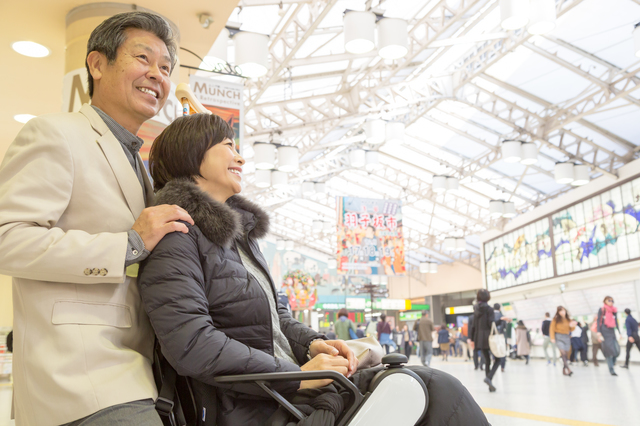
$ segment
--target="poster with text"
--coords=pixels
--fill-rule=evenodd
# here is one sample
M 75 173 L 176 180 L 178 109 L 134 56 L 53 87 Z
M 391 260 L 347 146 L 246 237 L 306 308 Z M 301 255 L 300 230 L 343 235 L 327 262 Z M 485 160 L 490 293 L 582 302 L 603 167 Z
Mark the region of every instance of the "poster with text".
M 220 81 L 205 77 L 190 75 L 190 86 L 195 96 L 208 110 L 224 119 L 233 129 L 235 136 L 236 149 L 242 154 L 242 150 L 243 146 L 242 142 L 243 136 L 242 132 L 243 126 L 243 85 L 224 81 Z
M 401 200 L 370 199 L 351 197 L 338 197 L 337 203 L 338 215 L 337 243 L 338 273 L 350 275 L 405 275 L 405 256 L 403 236 L 401 205 Z

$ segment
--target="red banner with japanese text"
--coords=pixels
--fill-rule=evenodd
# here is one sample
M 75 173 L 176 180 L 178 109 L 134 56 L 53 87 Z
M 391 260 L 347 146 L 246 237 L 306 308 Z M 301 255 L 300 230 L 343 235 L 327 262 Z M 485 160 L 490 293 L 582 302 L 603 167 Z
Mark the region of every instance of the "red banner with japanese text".
M 338 263 L 337 270 L 338 274 L 359 275 L 405 275 L 404 245 L 402 223 L 401 200 L 370 199 L 351 197 L 337 197 L 338 220 L 337 239 L 338 244 L 337 257 Z

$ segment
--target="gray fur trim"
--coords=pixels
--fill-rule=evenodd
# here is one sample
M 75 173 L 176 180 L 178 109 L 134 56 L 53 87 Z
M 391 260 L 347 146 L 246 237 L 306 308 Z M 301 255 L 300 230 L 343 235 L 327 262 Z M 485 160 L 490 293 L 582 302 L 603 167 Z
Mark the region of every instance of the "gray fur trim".
M 190 215 L 195 223 L 209 240 L 220 246 L 229 247 L 236 238 L 240 238 L 243 234 L 243 220 L 244 212 L 252 214 L 256 220 L 256 224 L 251 233 L 251 237 L 259 239 L 267 234 L 269 227 L 269 217 L 262 209 L 255 204 L 239 196 L 233 196 L 224 204 L 216 201 L 189 179 L 174 179 L 166 184 L 156 195 L 155 205 L 166 204 L 175 204 L 185 209 Z

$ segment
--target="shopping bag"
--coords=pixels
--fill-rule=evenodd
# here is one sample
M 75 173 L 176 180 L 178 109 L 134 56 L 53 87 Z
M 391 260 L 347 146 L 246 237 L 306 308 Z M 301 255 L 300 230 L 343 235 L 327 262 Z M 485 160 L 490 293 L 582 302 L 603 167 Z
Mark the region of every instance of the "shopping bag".
M 504 358 L 507 354 L 506 342 L 504 336 L 498 333 L 496 326 L 494 321 L 492 324 L 491 333 L 489 337 L 489 343 L 490 349 L 493 355 L 497 358 Z

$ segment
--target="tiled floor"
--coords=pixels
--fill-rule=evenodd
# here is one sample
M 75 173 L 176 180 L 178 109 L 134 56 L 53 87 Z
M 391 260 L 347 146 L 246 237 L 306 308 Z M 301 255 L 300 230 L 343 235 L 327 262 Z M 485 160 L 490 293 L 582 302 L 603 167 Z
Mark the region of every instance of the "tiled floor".
M 547 366 L 545 362 L 533 359 L 528 366 L 522 361 L 507 360 L 506 373 L 497 372 L 494 382 L 499 391 L 490 394 L 487 387 L 483 382 L 484 372 L 474 371 L 472 362 L 463 362 L 459 359 L 453 358 L 445 363 L 436 358 L 431 366 L 453 374 L 467 387 L 482 408 L 492 412 L 486 415 L 492 426 L 546 426 L 559 425 L 582 426 L 627 426 L 638 425 L 637 416 L 640 398 L 640 365 L 633 365 L 630 370 L 618 369 L 618 377 L 610 376 L 605 365 L 584 367 L 573 366 L 574 374 L 571 378 L 562 376 L 560 367 Z M 9 420 L 11 397 L 11 388 L 0 383 L 0 426 L 13 426 L 14 422 Z M 418 357 L 412 356 L 410 364 L 418 364 Z

